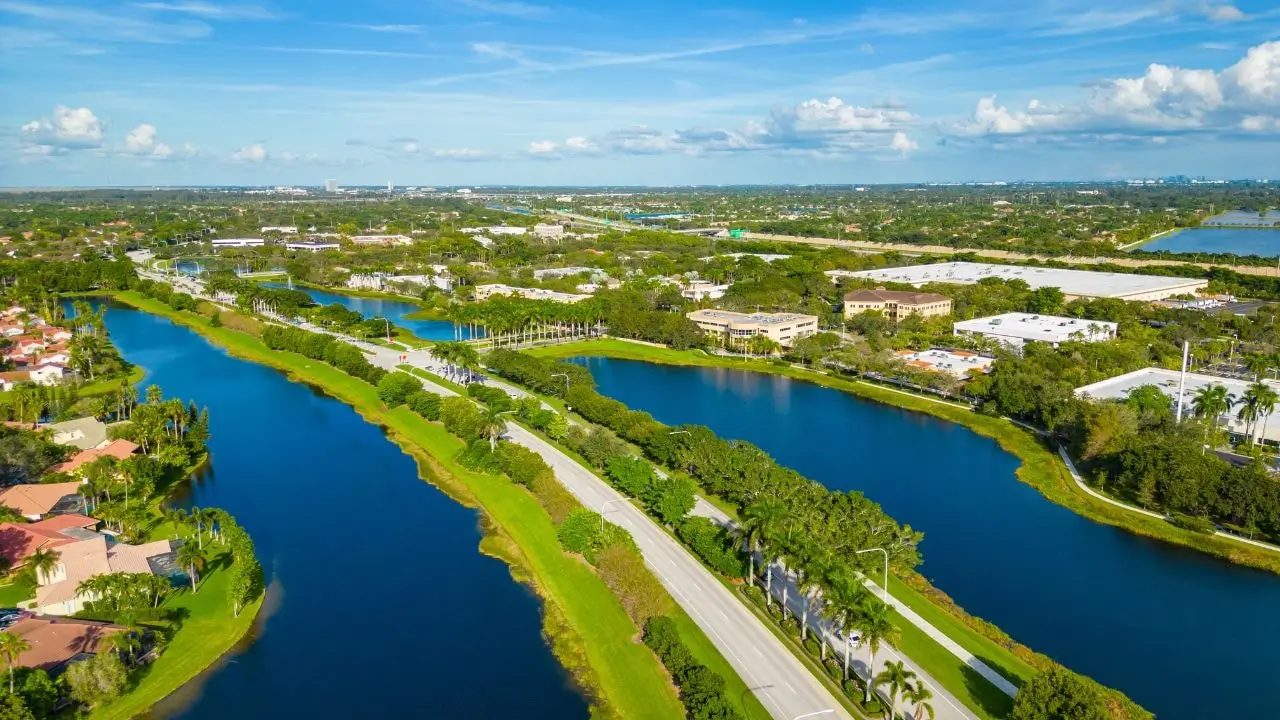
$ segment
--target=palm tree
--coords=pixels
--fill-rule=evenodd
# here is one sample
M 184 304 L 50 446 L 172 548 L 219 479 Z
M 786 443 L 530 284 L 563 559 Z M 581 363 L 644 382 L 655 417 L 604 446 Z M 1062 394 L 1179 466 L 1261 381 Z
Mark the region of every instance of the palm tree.
M 46 582 L 50 580 L 60 563 L 60 554 L 48 548 L 39 548 L 27 559 L 27 566 L 31 568 L 39 584 L 42 576 Z
M 743 531 L 747 543 L 751 575 L 754 579 L 754 558 L 757 550 L 763 550 L 778 534 L 787 517 L 788 508 L 779 498 L 768 497 L 747 507 L 744 513 Z M 767 576 L 766 594 L 768 602 L 772 602 L 771 587 L 772 573 L 766 569 Z
M 482 435 L 488 437 L 490 446 L 491 452 L 495 452 L 497 439 L 506 431 L 506 421 L 501 416 L 507 411 L 502 411 L 495 407 L 488 407 L 480 427 Z
M 1262 382 L 1257 382 L 1249 389 L 1254 393 L 1257 405 L 1257 411 L 1262 419 L 1262 427 L 1259 433 L 1259 441 L 1265 444 L 1266 429 L 1270 415 L 1280 401 L 1280 395 L 1273 387 Z
M 11 696 L 15 693 L 14 680 L 14 664 L 18 656 L 31 649 L 29 642 L 24 638 L 9 632 L 2 632 L 0 636 L 0 654 L 4 655 L 7 661 L 9 678 L 9 688 Z
M 133 631 L 125 630 L 104 637 L 99 642 L 99 652 L 114 651 L 123 659 L 127 656 L 131 656 L 142 645 Z M 152 575 L 143 577 L 158 577 Z
M 1229 411 L 1235 399 L 1229 392 L 1226 387 L 1220 384 L 1212 384 L 1199 388 L 1192 400 L 1192 405 L 1195 416 L 1207 420 L 1205 444 L 1208 445 L 1210 429 L 1216 429 L 1219 417 Z
M 1253 385 L 1238 402 L 1239 409 L 1237 413 L 1237 419 L 1244 423 L 1245 427 L 1245 433 L 1249 440 L 1250 447 L 1253 443 L 1253 427 L 1259 416 L 1259 404 L 1257 395 L 1253 390 Z
M 178 549 L 175 558 L 178 565 L 187 571 L 190 578 L 193 594 L 197 594 L 197 586 L 198 572 L 203 570 L 206 563 L 206 558 L 201 548 L 185 541 Z
M 934 720 L 935 716 L 935 712 L 932 705 L 928 701 L 933 698 L 933 694 L 922 680 L 916 683 L 915 686 L 907 690 L 904 698 L 915 706 L 914 712 L 912 713 L 914 720 L 922 720 L 923 716 L 927 715 L 930 720 Z
M 862 640 L 867 645 L 869 652 L 868 673 L 872 672 L 875 665 L 875 658 L 882 642 L 889 642 L 897 638 L 898 631 L 891 619 L 891 610 L 889 605 L 868 595 L 855 624 L 862 634 Z M 871 682 L 867 686 L 865 700 L 869 702 L 871 694 Z
M 852 651 L 852 640 L 849 630 L 858 625 L 861 616 L 868 601 L 869 593 L 863 583 L 845 568 L 841 568 L 830 578 L 831 601 L 833 613 L 832 618 L 840 629 L 840 639 L 844 642 L 843 675 L 845 682 L 849 677 L 849 668 Z
M 1243 364 L 1248 371 L 1254 375 L 1255 381 L 1260 381 L 1267 371 L 1271 366 L 1271 359 L 1268 355 L 1262 354 L 1251 354 L 1244 358 Z
M 891 719 L 896 712 L 896 703 L 899 696 L 904 694 L 913 688 L 912 681 L 917 677 L 914 672 L 906 668 L 902 661 L 891 661 L 886 663 L 886 669 L 873 677 L 871 686 L 878 687 L 887 685 L 889 705 L 886 709 L 886 718 Z

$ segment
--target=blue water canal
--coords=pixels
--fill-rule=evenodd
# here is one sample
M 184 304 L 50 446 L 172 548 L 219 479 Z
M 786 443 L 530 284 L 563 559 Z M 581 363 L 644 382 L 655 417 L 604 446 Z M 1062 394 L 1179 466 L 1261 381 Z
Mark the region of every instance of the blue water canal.
M 298 286 L 294 288 L 306 292 L 320 305 L 340 304 L 367 317 L 385 317 L 394 324 L 409 330 L 422 339 L 436 341 L 455 340 L 455 326 L 450 321 L 405 319 L 405 316 L 422 308 L 412 303 L 391 299 L 362 297 L 341 293 L 337 293 L 306 287 Z M 461 339 L 468 339 L 470 335 L 467 327 L 460 325 Z M 269 287 L 283 288 L 287 286 L 279 283 L 263 283 Z
M 1239 567 L 1091 522 L 1049 501 L 1014 477 L 1018 461 L 989 440 L 955 424 L 868 401 L 829 388 L 768 374 L 721 369 L 674 367 L 632 361 L 592 358 L 575 360 L 591 369 L 602 392 L 670 424 L 703 424 L 725 437 L 751 441 L 790 467 L 837 490 L 861 490 L 895 518 L 925 532 L 922 573 L 971 612 L 992 621 L 1019 640 L 1108 685 L 1119 688 L 1163 719 L 1280 717 L 1280 688 L 1274 683 L 1280 658 L 1280 577 Z
M 139 311 L 113 305 L 105 316 L 109 333 L 126 359 L 148 370 L 143 384 L 159 384 L 168 396 L 189 399 L 210 409 L 211 465 L 178 504 L 226 508 L 251 532 L 271 585 L 265 623 L 243 652 L 154 711 L 151 716 L 201 719 L 288 717 L 341 718 L 437 717 L 442 718 L 587 718 L 587 704 L 573 688 L 541 637 L 538 601 L 527 589 L 513 582 L 505 565 L 478 553 L 477 513 L 459 505 L 419 478 L 416 463 L 349 407 L 271 369 L 230 357 L 187 329 Z

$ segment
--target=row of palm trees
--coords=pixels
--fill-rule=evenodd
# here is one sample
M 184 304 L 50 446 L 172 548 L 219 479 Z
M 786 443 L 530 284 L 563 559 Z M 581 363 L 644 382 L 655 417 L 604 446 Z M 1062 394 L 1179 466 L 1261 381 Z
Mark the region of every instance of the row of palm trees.
M 1219 419 L 1233 408 L 1237 408 L 1236 419 L 1243 423 L 1250 447 L 1254 445 L 1257 437 L 1265 438 L 1269 417 L 1280 402 L 1280 394 L 1268 384 L 1258 381 L 1248 387 L 1239 399 L 1221 384 L 1212 384 L 1198 388 L 1191 401 L 1193 414 L 1206 422 L 1206 445 L 1209 440 L 1210 432 L 1217 429 Z
M 594 299 L 572 304 L 510 297 L 496 297 L 480 303 L 452 304 L 445 313 L 453 323 L 460 339 L 462 327 L 468 328 L 468 337 L 478 337 L 478 329 L 483 329 L 491 347 L 531 342 L 544 339 L 568 339 L 586 337 L 593 331 L 597 332 L 601 329 L 605 313 L 602 304 Z
M 446 368 L 446 373 L 451 380 L 464 384 L 471 382 L 480 364 L 478 350 L 470 344 L 462 341 L 436 342 L 428 348 L 428 353 L 437 360 L 445 364 Z
M 898 634 L 888 605 L 870 593 L 860 573 L 832 549 L 812 541 L 799 519 L 789 517 L 788 505 L 778 498 L 768 497 L 751 504 L 745 509 L 739 533 L 747 552 L 749 564 L 748 580 L 753 586 L 756 581 L 755 565 L 757 553 L 763 558 L 766 567 L 764 575 L 766 602 L 771 606 L 774 598 L 773 583 L 775 565 L 782 569 L 781 610 L 785 620 L 790 612 L 788 575 L 795 573 L 796 587 L 801 594 L 800 611 L 801 640 L 807 639 L 811 614 L 825 615 L 839 628 L 838 637 L 843 643 L 843 676 L 848 681 L 852 644 L 851 630 L 857 630 L 869 652 L 868 673 L 874 672 L 876 656 L 883 644 L 894 640 Z M 927 701 L 931 696 L 924 684 L 910 685 L 899 672 L 884 677 L 891 682 L 891 705 L 899 693 L 915 700 L 917 713 L 926 712 L 932 717 L 933 710 Z M 865 700 L 870 700 L 872 688 L 882 684 L 878 677 L 868 677 Z M 819 643 L 822 660 L 826 660 L 827 640 L 819 629 Z

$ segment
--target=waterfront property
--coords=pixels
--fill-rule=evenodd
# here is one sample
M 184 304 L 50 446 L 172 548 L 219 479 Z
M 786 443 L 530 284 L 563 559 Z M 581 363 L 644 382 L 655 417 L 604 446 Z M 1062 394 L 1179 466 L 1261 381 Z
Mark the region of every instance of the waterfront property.
M 112 635 L 129 631 L 126 627 L 110 623 L 62 617 L 27 617 L 18 620 L 6 630 L 9 634 L 24 638 L 29 648 L 18 654 L 14 661 L 14 666 L 45 670 L 52 676 L 57 676 L 71 663 L 87 659 L 97 653 L 101 642 Z
M 763 336 L 783 347 L 791 347 L 798 339 L 817 333 L 818 321 L 817 316 L 792 313 L 743 313 L 714 309 L 698 309 L 685 315 L 707 333 L 721 336 L 731 343 L 743 343 L 756 336 Z
M 82 482 L 75 481 L 60 483 L 33 483 L 12 485 L 0 492 L 0 504 L 12 509 L 20 515 L 31 520 L 39 520 L 52 513 L 58 508 L 71 506 L 81 510 L 82 500 L 78 494 Z
M 1056 347 L 1063 342 L 1099 342 L 1115 339 L 1119 324 L 1112 322 L 1017 312 L 1012 312 L 999 315 L 954 322 L 953 327 L 955 335 L 973 335 L 990 338 L 1013 348 L 1020 348 L 1028 341 L 1048 342 Z
M 380 245 L 384 246 L 399 245 L 408 245 L 412 243 L 412 239 L 408 236 L 400 234 L 368 234 L 351 236 L 350 240 L 353 244 L 360 245 Z
M 138 445 L 128 440 L 122 439 L 117 439 L 108 442 L 103 446 L 80 451 L 69 460 L 54 467 L 53 472 L 77 473 L 86 465 L 102 457 L 110 457 L 117 461 L 123 460 L 129 457 L 139 449 Z M 0 493 L 0 502 L 3 502 L 3 495 Z
M 22 567 L 33 553 L 42 549 L 51 549 L 90 537 L 100 521 L 84 515 L 64 514 L 29 523 L 0 523 L 0 558 L 7 562 L 10 569 L 16 569 Z
M 102 595 L 96 590 L 86 588 L 86 582 L 97 576 L 116 573 L 158 575 L 169 578 L 177 576 L 186 578 L 176 566 L 174 540 L 162 540 L 136 545 L 116 541 L 113 537 L 73 526 L 60 532 L 72 542 L 58 544 L 52 548 L 58 556 L 58 563 L 51 572 L 38 572 L 34 610 L 45 615 L 71 615 L 85 609 L 87 603 L 100 599 Z
M 845 319 L 869 310 L 880 313 L 895 322 L 899 322 L 912 314 L 926 318 L 949 315 L 952 309 L 952 302 L 950 298 L 936 293 L 887 290 L 883 288 L 860 289 L 845 294 L 843 312 Z
M 859 278 L 921 286 L 930 283 L 973 285 L 986 278 L 1024 281 L 1032 290 L 1047 287 L 1060 288 L 1067 300 L 1079 298 L 1111 298 L 1127 300 L 1158 300 L 1181 294 L 1193 294 L 1208 285 L 1208 280 L 1202 279 L 1076 270 L 1040 267 L 964 262 L 938 263 L 861 271 L 831 270 L 824 273 L 832 278 Z
M 1076 395 L 1097 400 L 1124 399 L 1136 388 L 1149 385 L 1157 387 L 1169 397 L 1172 404 L 1176 407 L 1182 376 L 1180 371 L 1154 367 L 1148 367 L 1075 389 Z M 1235 400 L 1243 398 L 1252 381 L 1206 375 L 1201 373 L 1187 372 L 1182 390 L 1183 417 L 1193 414 L 1192 401 L 1199 389 L 1213 385 L 1225 386 Z M 1261 416 L 1256 424 L 1255 434 L 1261 442 L 1280 443 L 1280 407 Z M 1242 438 L 1247 436 L 1246 423 L 1230 411 L 1218 418 L 1219 424 L 1231 433 Z M 1266 384 L 1280 393 L 1280 381 L 1262 380 Z
M 609 277 L 608 273 L 600 269 L 582 266 L 569 266 L 571 267 L 547 268 L 534 270 L 533 275 L 536 280 L 556 279 L 583 274 L 588 275 L 592 281 L 599 282 L 606 281 Z
M 83 450 L 100 447 L 108 442 L 105 424 L 93 417 L 86 417 L 73 420 L 50 424 L 46 427 L 53 432 L 52 441 L 57 444 L 68 445 Z
M 574 303 L 589 299 L 591 295 L 559 292 L 540 288 L 527 288 L 515 287 L 503 284 L 485 284 L 475 286 L 474 291 L 476 301 L 483 301 L 496 296 L 510 296 L 536 300 L 545 300 L 563 303 Z

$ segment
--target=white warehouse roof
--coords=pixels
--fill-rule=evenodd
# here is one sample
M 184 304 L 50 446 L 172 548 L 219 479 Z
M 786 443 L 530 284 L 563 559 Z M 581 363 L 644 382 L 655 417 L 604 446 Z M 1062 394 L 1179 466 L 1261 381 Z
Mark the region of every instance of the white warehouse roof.
M 953 326 L 955 333 L 973 333 L 989 336 L 1060 343 L 1072 340 L 1075 334 L 1085 341 L 1106 340 L 1114 337 L 1118 328 L 1118 323 L 1058 316 L 1014 312 L 1000 315 L 955 322 Z
M 1031 288 L 1058 287 L 1067 297 L 1112 298 L 1132 300 L 1156 300 L 1179 294 L 1190 293 L 1207 286 L 1208 280 L 1202 279 L 1036 267 L 964 262 L 949 262 L 862 271 L 833 270 L 825 272 L 831 278 L 852 277 L 911 284 L 917 286 L 932 282 L 956 284 L 974 284 L 985 278 L 992 277 L 1008 280 L 1021 279 Z

